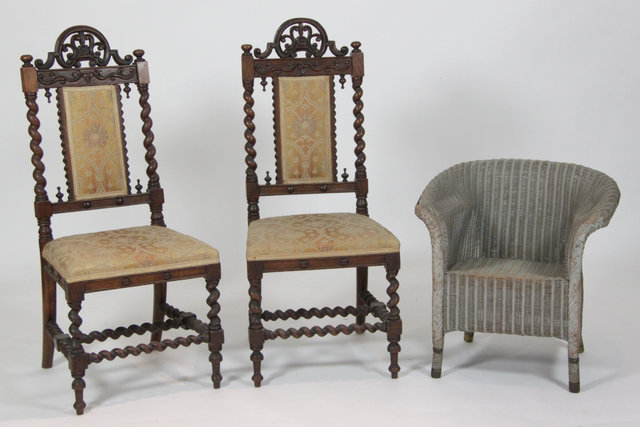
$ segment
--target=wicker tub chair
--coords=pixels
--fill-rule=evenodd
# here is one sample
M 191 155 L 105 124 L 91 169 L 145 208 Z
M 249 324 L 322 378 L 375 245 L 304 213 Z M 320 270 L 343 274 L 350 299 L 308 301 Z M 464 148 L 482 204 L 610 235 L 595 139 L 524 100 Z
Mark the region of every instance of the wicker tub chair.
M 433 294 L 432 299 L 433 357 L 431 377 L 440 378 L 445 333 L 451 331 L 465 331 L 465 341 L 472 342 L 474 332 L 485 332 L 554 337 L 568 341 L 569 371 L 569 388 L 571 392 L 579 392 L 579 354 L 582 350 L 582 308 L 583 304 L 582 257 L 586 239 L 594 231 L 607 225 L 617 206 L 620 194 L 616 182 L 601 172 L 574 164 L 527 160 L 489 160 L 462 163 L 449 168 L 434 178 L 423 191 L 416 207 L 416 215 L 425 222 L 431 234 Z

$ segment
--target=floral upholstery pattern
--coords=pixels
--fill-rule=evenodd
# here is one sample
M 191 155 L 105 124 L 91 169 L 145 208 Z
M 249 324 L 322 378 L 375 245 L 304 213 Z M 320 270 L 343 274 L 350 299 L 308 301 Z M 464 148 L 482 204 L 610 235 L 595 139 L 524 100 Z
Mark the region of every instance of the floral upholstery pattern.
M 330 90 L 328 76 L 311 76 L 309 77 L 279 77 L 278 82 L 278 95 L 280 132 L 279 139 L 281 151 L 282 177 L 282 183 L 289 183 L 329 182 L 333 180 L 332 168 Z
M 68 155 L 70 162 L 72 190 L 75 200 L 82 200 L 128 194 L 128 189 L 124 157 L 118 98 L 114 84 L 102 86 L 67 88 L 62 88 L 64 131 L 66 135 Z
M 387 229 L 367 216 L 350 213 L 331 213 L 327 214 L 306 214 L 265 218 L 251 222 L 248 229 L 247 250 L 247 261 L 283 259 L 314 258 L 330 256 L 349 256 L 398 252 L 400 247 L 398 239 Z
M 42 252 L 42 257 L 69 283 L 120 276 L 207 265 L 219 263 L 219 255 L 217 250 L 196 239 L 161 226 L 143 226 L 68 236 L 56 239 L 46 244 Z

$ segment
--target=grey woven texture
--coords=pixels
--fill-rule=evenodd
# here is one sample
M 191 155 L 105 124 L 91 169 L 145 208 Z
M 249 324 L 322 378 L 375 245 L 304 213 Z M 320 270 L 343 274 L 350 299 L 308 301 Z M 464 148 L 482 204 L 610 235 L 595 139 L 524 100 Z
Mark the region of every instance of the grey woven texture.
M 581 338 L 582 296 L 582 254 L 587 237 L 594 231 L 607 225 L 617 206 L 620 194 L 616 182 L 603 173 L 579 165 L 544 161 L 503 159 L 461 163 L 442 172 L 427 185 L 416 206 L 416 215 L 424 221 L 431 234 L 433 283 L 433 339 L 435 348 L 442 349 L 444 333 L 454 330 L 557 337 L 569 341 L 569 357 L 577 357 Z

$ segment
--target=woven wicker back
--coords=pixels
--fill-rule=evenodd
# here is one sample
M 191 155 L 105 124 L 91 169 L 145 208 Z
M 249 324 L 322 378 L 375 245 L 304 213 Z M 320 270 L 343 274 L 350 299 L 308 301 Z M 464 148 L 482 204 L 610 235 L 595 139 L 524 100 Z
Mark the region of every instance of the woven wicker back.
M 449 249 L 453 259 L 458 260 L 481 257 L 519 259 L 531 261 L 558 263 L 564 262 L 566 241 L 571 224 L 571 220 L 579 209 L 578 200 L 582 200 L 589 193 L 597 194 L 597 188 L 611 180 L 606 175 L 591 169 L 573 164 L 526 160 L 489 160 L 457 164 L 437 177 L 441 187 L 451 194 L 457 194 L 471 210 L 456 219 L 456 226 L 449 232 L 459 237 L 450 236 L 453 244 Z

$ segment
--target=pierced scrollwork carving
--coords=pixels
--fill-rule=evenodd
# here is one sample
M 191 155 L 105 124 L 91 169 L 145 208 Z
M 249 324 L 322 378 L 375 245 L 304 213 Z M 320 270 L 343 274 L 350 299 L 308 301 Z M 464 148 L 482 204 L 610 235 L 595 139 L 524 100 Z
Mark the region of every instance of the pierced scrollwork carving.
M 273 42 L 269 42 L 264 52 L 257 47 L 254 51 L 254 56 L 259 59 L 267 58 L 274 49 L 279 58 L 295 58 L 298 52 L 305 52 L 306 57 L 322 57 L 328 49 L 336 56 L 344 56 L 349 52 L 346 46 L 337 49 L 335 42 L 329 39 L 325 30 L 317 21 L 306 18 L 294 18 L 286 21 L 280 26 L 276 32 Z
M 46 61 L 38 59 L 34 63 L 36 67 L 41 70 L 46 70 L 51 68 L 55 61 L 63 68 L 77 68 L 81 67 L 83 61 L 88 61 L 89 67 L 100 66 L 106 66 L 112 58 L 119 65 L 128 65 L 132 63 L 133 59 L 132 55 L 126 55 L 123 59 L 119 54 L 117 50 L 111 49 L 107 40 L 103 34 L 94 28 L 82 25 L 71 27 L 62 32 L 56 41 L 53 52 L 49 52 Z

